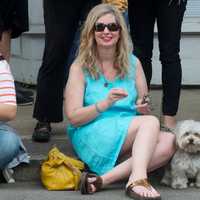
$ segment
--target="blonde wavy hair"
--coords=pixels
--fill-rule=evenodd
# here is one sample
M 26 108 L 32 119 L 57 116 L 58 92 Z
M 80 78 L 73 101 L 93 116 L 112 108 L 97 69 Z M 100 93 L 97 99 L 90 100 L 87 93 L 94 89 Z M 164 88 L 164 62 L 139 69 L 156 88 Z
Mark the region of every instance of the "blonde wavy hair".
M 86 69 L 93 78 L 97 79 L 99 76 L 99 71 L 95 64 L 98 55 L 97 54 L 97 47 L 94 35 L 94 27 L 97 20 L 101 17 L 107 14 L 112 14 L 115 18 L 116 22 L 119 24 L 120 28 L 120 35 L 119 39 L 117 43 L 115 60 L 114 61 L 114 66 L 115 66 L 117 70 L 117 74 L 122 78 L 128 73 L 129 65 L 129 55 L 132 51 L 132 44 L 127 28 L 127 26 L 121 13 L 115 6 L 108 4 L 100 4 L 96 6 L 95 6 L 89 13 L 85 22 L 81 33 L 79 50 L 78 53 L 76 60 L 82 67 L 86 68 Z

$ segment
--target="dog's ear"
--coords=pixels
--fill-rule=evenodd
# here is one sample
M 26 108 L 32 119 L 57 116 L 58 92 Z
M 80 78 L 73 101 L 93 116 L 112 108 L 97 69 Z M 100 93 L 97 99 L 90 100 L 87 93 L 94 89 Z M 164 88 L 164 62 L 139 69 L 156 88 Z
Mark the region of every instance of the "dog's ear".
M 173 132 L 174 132 L 176 136 L 178 136 L 180 132 L 181 127 L 183 123 L 183 121 L 179 121 L 179 123 L 178 121 L 175 127 Z
M 200 121 L 196 121 L 194 122 L 195 130 L 200 136 Z
M 194 120 L 189 119 L 191 120 L 186 120 L 178 121 L 176 126 L 174 130 L 174 131 L 177 136 L 181 134 L 183 134 L 187 131 L 189 131 L 187 130 L 192 128 L 189 128 L 194 126 Z
M 176 127 L 175 127 L 173 132 L 174 132 L 175 136 L 175 140 L 176 148 L 178 145 L 179 147 L 178 142 L 181 132 L 181 128 L 184 122 L 185 121 L 179 121 L 178 123 L 177 121 Z

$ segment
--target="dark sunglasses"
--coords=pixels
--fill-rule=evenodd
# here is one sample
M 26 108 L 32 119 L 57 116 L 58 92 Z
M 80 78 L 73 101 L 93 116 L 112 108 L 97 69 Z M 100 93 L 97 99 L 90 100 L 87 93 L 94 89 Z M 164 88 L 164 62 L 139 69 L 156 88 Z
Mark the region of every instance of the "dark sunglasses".
M 120 26 L 116 23 L 110 23 L 106 24 L 102 23 L 96 23 L 94 27 L 94 30 L 97 32 L 103 32 L 105 30 L 106 26 L 108 30 L 112 32 L 115 32 L 119 30 L 120 28 Z

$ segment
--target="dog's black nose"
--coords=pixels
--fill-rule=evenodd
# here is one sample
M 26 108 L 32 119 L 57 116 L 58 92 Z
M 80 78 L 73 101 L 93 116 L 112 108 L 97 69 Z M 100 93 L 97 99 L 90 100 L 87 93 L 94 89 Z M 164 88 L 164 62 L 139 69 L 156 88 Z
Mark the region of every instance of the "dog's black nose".
M 192 144 L 194 140 L 191 138 L 189 140 L 190 145 L 191 144 Z

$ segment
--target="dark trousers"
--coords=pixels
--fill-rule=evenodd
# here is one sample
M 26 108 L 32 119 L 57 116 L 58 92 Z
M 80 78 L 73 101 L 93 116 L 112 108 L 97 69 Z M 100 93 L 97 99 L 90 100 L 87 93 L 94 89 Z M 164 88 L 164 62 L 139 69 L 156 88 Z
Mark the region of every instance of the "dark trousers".
M 172 116 L 176 115 L 178 108 L 181 87 L 182 73 L 181 64 L 179 54 L 180 48 L 181 26 L 186 6 L 187 1 L 181 0 L 181 3 L 179 5 L 179 0 L 173 0 L 171 4 L 169 4 L 170 0 L 128 0 L 128 8 L 130 27 L 131 36 L 133 41 L 134 47 L 134 53 L 141 61 L 146 78 L 148 86 L 149 88 L 152 76 L 152 52 L 153 48 L 154 26 L 156 20 L 157 22 L 158 35 L 160 55 L 160 60 L 162 64 L 162 79 L 163 93 L 162 110 L 164 115 L 168 115 Z
M 100 0 L 57 0 L 59 1 L 51 0 L 43 0 L 45 31 L 46 31 L 45 38 L 45 47 L 43 57 L 42 64 L 39 70 L 37 82 L 37 93 L 35 105 L 33 113 L 33 117 L 40 121 L 47 122 L 59 122 L 63 120 L 63 91 L 68 74 L 69 66 L 66 70 L 66 66 L 68 57 L 79 21 L 93 6 L 100 2 Z

